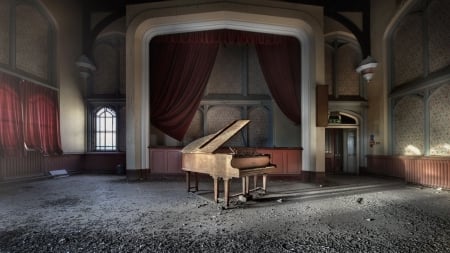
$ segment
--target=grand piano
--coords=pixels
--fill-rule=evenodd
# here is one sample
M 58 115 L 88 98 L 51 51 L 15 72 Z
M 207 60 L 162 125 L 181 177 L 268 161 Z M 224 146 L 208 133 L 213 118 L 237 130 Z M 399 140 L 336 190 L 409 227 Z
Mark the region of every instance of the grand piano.
M 219 179 L 223 180 L 224 200 L 225 206 L 229 207 L 230 191 L 230 182 L 232 178 L 242 178 L 242 195 L 248 195 L 250 191 L 260 188 L 266 192 L 267 174 L 275 169 L 275 165 L 270 163 L 270 155 L 253 153 L 238 153 L 234 148 L 229 148 L 228 153 L 218 151 L 223 144 L 235 135 L 251 121 L 249 120 L 237 120 L 215 133 L 202 137 L 190 143 L 182 149 L 182 168 L 186 173 L 187 188 L 188 192 L 192 189 L 198 190 L 198 180 L 197 173 L 207 174 L 213 178 L 214 184 L 214 199 L 217 204 L 219 197 Z M 257 178 L 261 174 L 263 178 L 262 187 L 256 187 Z M 249 183 L 249 179 L 252 175 L 254 179 L 254 188 L 250 190 Z M 195 177 L 195 185 L 191 187 L 191 176 Z

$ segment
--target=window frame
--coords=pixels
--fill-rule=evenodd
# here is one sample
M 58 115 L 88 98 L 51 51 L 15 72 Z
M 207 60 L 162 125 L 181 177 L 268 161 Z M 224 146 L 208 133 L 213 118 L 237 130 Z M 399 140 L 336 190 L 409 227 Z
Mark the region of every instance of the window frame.
M 89 152 L 122 152 L 123 141 L 121 137 L 122 132 L 126 130 L 121 129 L 121 123 L 123 115 L 121 111 L 125 106 L 124 100 L 116 101 L 110 101 L 94 99 L 88 99 L 87 104 L 87 127 L 86 142 L 87 140 L 86 151 Z M 115 148 L 106 150 L 97 149 L 96 130 L 96 122 L 97 112 L 103 108 L 108 108 L 116 113 L 115 128 L 116 126 L 115 139 Z
M 95 120 L 93 132 L 94 138 L 94 150 L 98 152 L 112 152 L 118 150 L 118 135 L 117 112 L 114 108 L 107 106 L 102 106 L 95 111 Z M 112 139 L 108 141 L 109 137 Z

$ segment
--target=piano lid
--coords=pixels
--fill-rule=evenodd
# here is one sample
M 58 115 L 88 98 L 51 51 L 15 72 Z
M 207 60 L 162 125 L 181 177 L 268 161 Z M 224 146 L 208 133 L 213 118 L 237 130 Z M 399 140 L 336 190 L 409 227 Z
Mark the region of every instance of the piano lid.
M 213 134 L 202 137 L 192 142 L 186 146 L 180 151 L 183 153 L 212 153 L 241 130 L 244 127 L 251 121 L 249 120 L 236 120 L 224 128 Z

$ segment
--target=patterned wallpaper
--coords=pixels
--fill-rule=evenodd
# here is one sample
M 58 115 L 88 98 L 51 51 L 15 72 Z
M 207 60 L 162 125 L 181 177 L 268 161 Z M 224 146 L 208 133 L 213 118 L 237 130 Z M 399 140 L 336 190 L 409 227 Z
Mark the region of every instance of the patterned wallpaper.
M 256 107 L 250 108 L 248 114 L 251 121 L 249 125 L 249 147 L 263 147 L 267 146 L 271 144 L 270 136 L 272 136 L 268 127 L 266 127 L 270 125 L 270 117 L 268 110 L 262 106 L 258 106 Z
M 183 140 L 183 144 L 185 145 L 205 135 L 211 134 L 216 132 L 235 120 L 243 118 L 241 113 L 245 110 L 246 106 L 232 105 L 217 105 L 213 106 L 210 106 L 206 114 L 207 124 L 207 130 L 204 135 L 202 110 L 198 110 Z M 224 145 L 228 146 L 240 146 L 261 147 L 270 146 L 272 142 L 271 137 L 272 135 L 270 127 L 270 112 L 268 108 L 259 105 L 257 106 L 248 106 L 248 119 L 251 120 L 250 124 L 240 132 L 248 135 L 244 142 L 243 135 L 239 134 Z
M 49 54 L 50 50 L 49 45 L 49 23 L 44 16 L 43 16 L 31 5 L 24 4 L 22 5 L 18 5 L 16 9 L 16 66 L 17 68 L 47 80 L 49 71 Z
M 450 154 L 450 89 L 450 83 L 443 86 L 434 91 L 430 97 L 429 103 L 430 113 L 430 155 L 436 155 L 449 156 Z
M 349 44 L 345 44 L 347 45 L 343 45 L 336 50 L 336 62 L 335 66 L 337 91 L 338 95 L 342 95 L 359 96 L 359 74 L 355 70 L 361 60 L 361 56 L 358 52 L 358 50 Z
M 123 36 L 110 36 L 110 37 L 102 39 L 102 41 L 97 43 L 94 48 L 94 59 L 96 67 L 93 78 L 94 84 L 92 92 L 95 94 L 115 94 L 119 90 L 121 86 L 124 86 L 124 75 L 121 75 L 120 69 L 125 69 L 124 63 L 124 55 L 120 55 L 125 46 Z M 125 92 L 122 88 L 122 94 Z
M 207 130 L 207 134 L 211 134 L 216 132 L 226 126 L 230 123 L 235 120 L 241 119 L 241 108 L 233 106 L 219 105 L 210 108 L 207 113 L 207 124 L 208 128 Z M 237 134 L 228 141 L 224 146 L 246 146 L 240 134 Z
M 349 42 L 342 39 L 331 39 L 326 43 L 325 50 L 325 82 L 328 86 L 328 95 L 347 96 L 360 96 L 360 79 L 359 75 L 355 70 L 362 59 L 359 49 Z M 335 86 L 337 90 L 334 90 Z M 337 94 L 333 94 L 336 91 Z
M 405 82 L 410 81 L 423 75 L 423 44 L 422 17 L 418 14 L 406 16 L 403 22 L 399 26 L 393 38 L 394 66 L 394 84 L 397 86 Z
M 407 82 L 424 76 L 450 66 L 450 1 L 446 0 L 432 0 L 425 4 L 425 1 L 418 1 L 417 10 L 406 16 L 399 25 L 393 35 L 392 49 L 394 58 L 394 82 L 395 86 L 401 85 Z M 427 68 L 429 73 L 424 72 Z M 426 54 L 428 58 L 424 58 Z
M 403 98 L 395 105 L 394 112 L 394 143 L 395 147 L 394 152 L 397 155 L 422 155 L 424 152 L 424 107 L 422 97 L 411 95 Z
M 10 27 L 9 18 L 9 3 L 6 1 L 0 1 L 0 63 L 7 64 L 9 63 L 9 39 L 10 41 L 9 32 L 9 25 Z
M 206 91 L 206 94 L 241 94 L 242 70 L 242 54 L 245 48 L 241 46 L 221 46 L 217 54 L 215 63 L 209 78 Z
M 398 86 L 417 78 L 419 82 L 430 74 L 450 66 L 450 0 L 431 0 L 426 2 L 420 0 L 410 14 L 404 17 L 393 36 L 392 52 L 394 52 L 394 84 Z M 450 83 L 436 87 L 428 83 L 437 76 L 431 76 L 423 86 L 423 94 L 430 92 L 428 97 L 410 95 L 402 98 L 395 106 L 393 113 L 395 144 L 395 154 L 411 155 L 428 153 L 439 156 L 450 156 Z M 430 151 L 425 153 L 424 146 L 425 139 L 429 141 Z M 424 111 L 424 101 L 428 101 L 429 111 Z M 430 127 L 428 132 L 423 131 L 426 123 Z M 429 122 L 425 122 L 425 115 L 429 116 Z M 427 68 L 430 73 L 423 73 Z M 428 41 L 423 41 L 424 37 Z M 424 58 L 425 54 L 429 58 Z M 413 87 L 417 88 L 419 84 Z
M 197 110 L 197 111 L 193 119 L 183 140 L 183 143 L 187 144 L 203 136 L 203 114 L 201 110 Z
M 430 3 L 428 13 L 432 13 L 428 17 L 429 44 L 429 56 L 430 72 L 433 72 L 437 70 L 441 69 L 446 66 L 450 66 L 450 1 L 446 0 L 435 0 Z

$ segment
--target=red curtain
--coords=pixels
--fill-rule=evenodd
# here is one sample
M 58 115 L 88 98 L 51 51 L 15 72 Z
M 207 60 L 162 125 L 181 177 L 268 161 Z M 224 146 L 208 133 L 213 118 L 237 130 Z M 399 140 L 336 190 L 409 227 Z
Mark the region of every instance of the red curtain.
M 281 46 L 286 44 L 286 40 L 297 40 L 292 37 L 270 34 L 232 30 L 226 29 L 217 30 L 194 32 L 174 34 L 159 36 L 155 37 L 152 41 L 152 43 L 190 43 L 197 44 L 195 43 L 210 44 L 252 44 L 273 45 L 277 45 Z
M 159 40 L 151 41 L 150 62 L 150 99 L 151 121 L 153 125 L 172 137 L 178 140 L 182 140 L 198 107 L 202 97 L 217 54 L 218 47 L 218 43 L 188 43 L 185 41 L 165 42 L 161 43 Z
M 204 91 L 216 57 L 218 48 L 220 43 L 229 44 L 255 44 L 257 49 L 260 62 L 265 78 L 273 97 L 280 108 L 293 122 L 300 124 L 300 111 L 298 86 L 300 86 L 300 51 L 298 41 L 294 38 L 286 36 L 230 30 L 214 30 L 209 31 L 175 34 L 160 36 L 153 39 L 150 44 L 150 99 L 151 121 L 153 125 L 172 137 L 181 140 L 186 132 L 203 96 Z
M 26 81 L 22 81 L 23 98 L 24 128 L 24 140 L 28 148 L 37 150 L 46 155 L 53 155 L 62 154 L 60 135 L 59 111 L 57 91 Z
M 297 124 L 301 124 L 301 115 L 299 95 L 300 77 L 300 49 L 298 41 L 295 38 L 285 37 L 285 40 L 278 44 L 256 44 L 255 46 L 257 50 L 258 57 L 263 74 L 272 96 L 278 105 L 281 111 L 292 121 Z
M 23 123 L 22 121 L 20 93 L 18 88 L 19 80 L 12 76 L 0 72 L 0 156 L 10 156 L 22 154 L 24 150 L 23 141 L 23 131 L 22 127 Z

